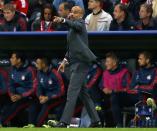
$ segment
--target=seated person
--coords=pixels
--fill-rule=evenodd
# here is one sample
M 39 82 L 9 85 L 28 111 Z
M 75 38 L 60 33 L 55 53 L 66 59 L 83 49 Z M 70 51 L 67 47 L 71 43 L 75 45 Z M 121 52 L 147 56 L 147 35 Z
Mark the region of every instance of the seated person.
M 114 18 L 112 22 L 111 21 L 110 29 L 108 30 L 115 31 L 121 31 L 134 30 L 135 28 L 135 23 L 133 19 L 129 13 L 128 10 L 127 6 L 123 4 L 118 4 L 116 5 L 115 5 L 113 14 L 113 18 Z
M 130 73 L 126 67 L 125 66 L 118 63 L 118 59 L 116 55 L 115 54 L 111 52 L 111 53 L 106 54 L 106 59 L 105 63 L 106 69 L 103 73 L 102 84 L 102 89 L 104 93 L 110 95 L 111 101 L 111 108 L 114 120 L 115 123 L 117 127 L 122 127 L 122 111 L 123 107 L 127 107 L 134 106 L 134 105 L 137 101 L 135 96 L 133 95 L 128 95 L 127 91 L 129 88 L 129 86 L 131 78 Z
M 68 2 L 63 2 L 59 5 L 58 14 L 60 17 L 67 18 L 68 19 L 72 8 L 74 5 L 70 2 L 66 1 Z M 56 25 L 57 32 L 58 31 L 68 31 L 68 29 L 67 25 L 63 24 L 60 24 Z
M 109 30 L 112 19 L 112 17 L 109 13 L 105 12 L 102 8 L 104 7 L 102 6 L 104 1 L 102 0 L 89 0 L 88 5 L 88 9 L 92 10 L 92 13 L 87 16 L 85 20 L 87 31 L 107 31 Z
M 35 31 L 45 31 L 50 32 L 55 30 L 55 29 L 54 25 L 52 21 L 53 21 L 53 17 L 55 16 L 55 12 L 53 8 L 52 8 L 50 4 L 46 4 L 43 8 L 41 12 L 41 17 L 40 19 L 35 21 L 32 23 L 32 27 L 31 27 L 32 29 L 30 30 Z
M 9 82 L 8 93 L 10 97 L 11 101 L 11 103 L 7 110 L 4 111 L 1 120 L 2 118 L 2 125 L 7 125 L 13 118 L 19 114 L 19 112 L 25 109 L 30 106 L 31 101 L 36 87 L 35 88 L 36 84 L 35 83 L 36 77 L 33 70 L 32 69 L 27 62 L 24 54 L 20 52 L 14 52 L 16 53 L 12 53 L 10 60 L 12 68 L 11 69 L 9 77 Z
M 138 93 L 140 98 L 138 99 L 140 100 L 142 99 L 143 101 L 143 96 L 144 92 L 146 92 L 153 95 L 152 96 L 155 100 L 157 96 L 156 92 L 157 88 L 156 90 L 157 82 L 157 68 L 151 63 L 152 57 L 151 53 L 145 51 L 140 53 L 139 52 L 138 61 L 139 68 L 133 75 L 133 77 L 131 83 L 131 88 L 138 91 L 136 92 Z
M 152 5 L 148 4 L 144 3 L 146 4 L 142 4 L 140 7 L 139 16 L 140 19 L 137 24 L 137 29 L 140 30 L 157 30 L 157 26 L 155 21 L 156 20 L 152 18 L 153 8 L 152 10 Z
M 50 111 L 61 104 L 63 101 L 61 98 L 64 94 L 65 91 L 64 84 L 61 74 L 57 72 L 57 70 L 53 68 L 52 67 L 48 59 L 44 57 L 38 57 L 36 61 L 36 66 L 38 71 L 37 76 L 38 85 L 37 89 L 37 93 L 38 101 L 40 102 L 35 101 L 33 101 L 37 103 L 31 105 L 33 106 L 30 108 L 29 113 L 33 115 L 29 115 L 31 121 L 29 121 L 30 123 L 26 126 L 24 127 L 28 127 L 32 126 L 32 123 L 35 126 L 40 127 L 43 125 L 48 116 L 49 111 Z M 31 108 L 32 109 L 38 108 L 39 107 L 38 111 L 34 110 L 32 112 Z M 37 104 L 39 106 L 37 107 L 36 106 Z M 58 115 L 62 114 L 60 113 L 61 114 L 56 114 Z M 33 108 L 34 105 L 35 107 Z M 36 112 L 33 112 L 34 111 Z
M 0 31 L 10 31 L 14 32 L 19 31 L 27 31 L 27 22 L 25 17 L 21 14 L 17 12 L 16 11 L 16 10 L 13 4 L 6 4 L 5 6 L 4 4 L 3 11 L 3 15 L 5 16 L 1 17 L 0 18 Z

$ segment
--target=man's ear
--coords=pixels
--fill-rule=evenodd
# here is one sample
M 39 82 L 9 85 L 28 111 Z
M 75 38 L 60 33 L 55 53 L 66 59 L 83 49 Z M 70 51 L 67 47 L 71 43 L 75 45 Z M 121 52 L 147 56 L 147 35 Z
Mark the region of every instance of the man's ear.
M 17 60 L 19 64 L 21 61 L 21 59 L 19 58 Z
M 114 64 L 115 67 L 117 64 L 117 62 L 115 60 L 113 64 Z
M 16 11 L 12 12 L 15 16 L 15 12 Z
M 150 59 L 146 59 L 146 62 L 147 64 L 150 63 Z

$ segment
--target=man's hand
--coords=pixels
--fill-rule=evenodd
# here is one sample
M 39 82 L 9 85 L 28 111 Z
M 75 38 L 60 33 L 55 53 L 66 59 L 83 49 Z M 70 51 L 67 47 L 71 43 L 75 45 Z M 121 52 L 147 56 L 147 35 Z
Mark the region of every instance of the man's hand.
M 73 13 L 69 13 L 68 18 L 68 19 L 73 20 Z
M 108 88 L 104 88 L 103 91 L 105 94 L 111 94 L 112 92 L 112 90 Z
M 56 16 L 54 16 L 53 22 L 56 23 L 62 23 L 64 20 L 64 18 Z
M 10 97 L 12 102 L 15 102 L 16 100 L 16 95 L 11 95 L 11 97 Z
M 64 72 L 65 68 L 66 65 L 69 64 L 67 59 L 65 58 L 64 58 L 60 65 L 58 69 L 58 73 L 59 71 Z
M 44 96 L 39 96 L 39 101 L 41 101 Z
M 58 68 L 58 73 L 59 71 L 64 72 L 65 70 L 65 63 L 63 61 Z
M 40 103 L 43 104 L 47 102 L 48 101 L 48 97 L 46 96 L 40 96 L 39 99 Z
M 14 102 L 15 102 L 21 99 L 23 97 L 20 95 L 12 95 L 11 97 L 11 101 Z

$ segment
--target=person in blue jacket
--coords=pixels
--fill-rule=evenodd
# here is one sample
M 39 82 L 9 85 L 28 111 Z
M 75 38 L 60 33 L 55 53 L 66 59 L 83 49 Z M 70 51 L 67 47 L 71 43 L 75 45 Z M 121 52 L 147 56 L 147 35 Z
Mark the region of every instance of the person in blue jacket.
M 30 66 L 29 66 L 25 56 L 22 52 L 15 52 L 13 53 L 12 54 L 10 60 L 12 68 L 10 71 L 9 80 L 8 94 L 9 94 L 11 101 L 11 103 L 7 110 L 3 113 L 2 118 L 2 123 L 3 125 L 7 125 L 19 112 L 27 108 L 30 104 L 30 102 L 32 98 L 36 84 L 35 81 L 36 78 L 34 72 Z
M 138 61 L 139 69 L 134 73 L 132 78 L 131 85 L 131 89 L 132 89 L 136 90 L 139 95 L 139 100 L 141 100 L 142 98 L 142 100 L 146 98 L 147 94 L 150 94 L 155 100 L 157 96 L 157 69 L 152 63 L 152 56 L 150 52 L 144 51 L 140 53 L 139 52 Z
M 38 97 L 41 108 L 37 116 L 36 124 L 35 126 L 39 127 L 43 125 L 45 121 L 48 116 L 49 111 L 50 111 L 54 108 L 58 106 L 63 102 L 62 97 L 64 94 L 65 89 L 64 87 L 64 83 L 61 75 L 54 67 L 53 69 L 50 63 L 48 58 L 44 57 L 40 57 L 36 59 L 36 66 L 38 71 L 37 76 L 38 85 L 37 88 L 37 97 Z

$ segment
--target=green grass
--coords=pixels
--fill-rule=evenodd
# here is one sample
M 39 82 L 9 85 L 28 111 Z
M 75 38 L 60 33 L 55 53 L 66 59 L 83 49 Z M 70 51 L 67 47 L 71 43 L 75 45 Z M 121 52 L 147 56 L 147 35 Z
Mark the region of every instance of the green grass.
M 0 131 L 156 131 L 157 129 L 153 128 L 47 128 L 49 129 L 43 128 L 0 128 Z

